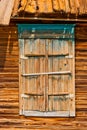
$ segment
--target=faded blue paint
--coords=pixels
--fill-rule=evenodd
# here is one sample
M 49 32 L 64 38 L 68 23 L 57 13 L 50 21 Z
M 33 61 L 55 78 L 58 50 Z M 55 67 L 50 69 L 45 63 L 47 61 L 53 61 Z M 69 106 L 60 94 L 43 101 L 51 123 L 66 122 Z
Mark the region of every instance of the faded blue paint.
M 75 24 L 17 24 L 18 25 L 18 32 L 21 33 L 21 31 L 24 31 L 24 30 L 52 30 L 52 31 L 56 31 L 56 30 L 64 30 L 64 29 L 71 30 L 75 26 Z M 74 33 L 74 32 L 71 32 Z M 74 31 L 74 30 L 73 30 Z
M 74 39 L 75 34 L 74 36 L 74 34 L 75 28 L 74 30 L 75 24 L 17 24 L 18 26 L 18 33 L 19 35 L 22 34 L 22 33 L 28 31 L 26 32 L 35 33 L 46 32 L 50 33 L 48 32 L 52 33 L 50 32 L 55 33 L 60 33 L 62 30 L 63 35 L 65 33 L 71 34 Z

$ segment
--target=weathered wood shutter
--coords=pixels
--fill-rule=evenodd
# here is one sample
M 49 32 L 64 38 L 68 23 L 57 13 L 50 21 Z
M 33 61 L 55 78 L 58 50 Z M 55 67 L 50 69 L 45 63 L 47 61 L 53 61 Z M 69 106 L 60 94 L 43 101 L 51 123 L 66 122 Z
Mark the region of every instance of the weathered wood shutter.
M 20 67 L 19 79 L 20 85 L 19 83 L 20 89 L 20 113 L 21 115 L 30 116 L 53 116 L 51 117 L 59 116 L 66 117 L 71 116 L 75 116 L 75 66 L 74 56 L 75 57 L 74 51 L 75 53 L 74 45 L 75 47 L 74 36 L 74 25 L 70 24 L 50 24 L 52 25 L 44 24 L 20 24 L 18 25 L 19 33 L 19 43 L 20 55 L 19 60 L 20 58 L 19 69 Z

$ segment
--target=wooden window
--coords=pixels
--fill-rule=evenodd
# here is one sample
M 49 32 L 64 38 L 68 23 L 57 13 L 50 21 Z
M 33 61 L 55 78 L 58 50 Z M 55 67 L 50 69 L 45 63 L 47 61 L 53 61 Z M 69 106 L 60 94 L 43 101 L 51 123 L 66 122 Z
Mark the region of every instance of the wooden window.
M 20 25 L 19 23 L 18 27 L 19 31 L 19 49 L 20 53 L 19 62 L 19 66 L 20 70 L 19 75 L 19 79 L 20 85 L 19 83 L 20 90 L 20 94 L 19 92 L 20 98 L 20 115 L 29 116 L 39 116 L 58 117 L 64 117 L 75 116 L 75 64 L 75 59 L 74 61 L 75 54 L 75 50 L 74 45 L 75 47 L 74 36 L 74 25 L 68 24 L 54 24 L 49 25 L 47 24 L 26 24 Z

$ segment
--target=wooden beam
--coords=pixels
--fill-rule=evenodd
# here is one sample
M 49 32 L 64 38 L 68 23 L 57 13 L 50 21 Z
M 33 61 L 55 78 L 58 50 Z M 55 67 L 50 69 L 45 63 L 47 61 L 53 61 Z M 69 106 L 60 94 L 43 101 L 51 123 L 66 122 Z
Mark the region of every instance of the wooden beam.
M 45 117 L 69 117 L 70 115 L 69 116 L 69 111 L 55 111 L 47 112 L 33 111 L 25 111 L 24 110 L 23 115 L 28 116 L 32 116 Z
M 49 23 L 50 22 L 58 22 L 62 23 L 60 22 L 67 23 L 65 22 L 70 23 L 70 22 L 73 23 L 87 23 L 87 18 L 65 18 L 61 17 L 61 18 L 56 17 L 58 18 L 54 18 L 50 17 L 52 18 L 48 17 L 11 17 L 11 21 L 18 22 L 22 22 L 20 23 L 24 22 L 28 23 L 26 22 L 31 22 L 31 24 L 33 20 L 35 22 L 39 21 L 37 22 L 41 21 L 39 22 L 44 21 L 45 21 Z

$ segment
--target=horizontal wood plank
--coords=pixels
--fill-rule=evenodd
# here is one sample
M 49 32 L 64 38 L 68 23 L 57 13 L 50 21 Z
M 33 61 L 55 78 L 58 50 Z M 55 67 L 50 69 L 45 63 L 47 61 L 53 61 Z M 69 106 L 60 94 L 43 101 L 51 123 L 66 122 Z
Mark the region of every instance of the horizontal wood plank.
M 46 117 L 69 117 L 70 116 L 69 113 L 70 115 L 69 111 L 61 111 L 57 112 L 59 111 L 55 112 L 41 112 L 33 111 L 35 112 L 31 111 L 25 111 L 24 110 L 23 115 L 28 116 L 33 116 Z

